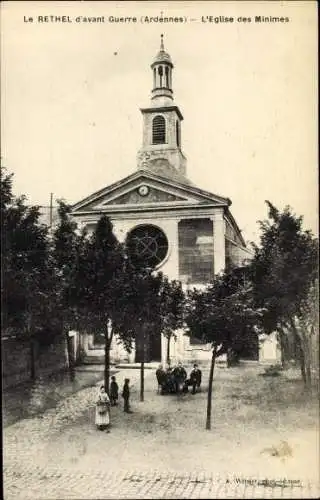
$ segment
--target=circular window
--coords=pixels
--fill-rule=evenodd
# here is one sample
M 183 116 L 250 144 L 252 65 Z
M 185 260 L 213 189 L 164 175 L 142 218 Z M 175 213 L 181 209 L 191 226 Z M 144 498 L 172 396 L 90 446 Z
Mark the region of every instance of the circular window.
M 142 264 L 147 267 L 157 267 L 165 258 L 168 252 L 168 241 L 163 231 L 157 227 L 150 225 L 143 225 L 137 227 L 130 232 L 127 238 L 127 248 L 131 262 L 134 264 Z

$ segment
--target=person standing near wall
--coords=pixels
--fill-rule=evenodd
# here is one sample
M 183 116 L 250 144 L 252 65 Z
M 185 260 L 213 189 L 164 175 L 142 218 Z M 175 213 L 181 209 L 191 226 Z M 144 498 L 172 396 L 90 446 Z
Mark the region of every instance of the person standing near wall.
M 112 376 L 111 379 L 110 390 L 110 394 L 111 406 L 116 406 L 118 402 L 118 385 L 116 381 L 115 376 Z
M 125 379 L 122 394 L 122 396 L 124 400 L 124 412 L 128 413 L 132 413 L 132 411 L 130 409 L 129 401 L 130 395 L 130 389 L 129 384 L 130 380 L 129 379 Z
M 190 380 L 192 387 L 192 394 L 195 394 L 196 392 L 196 388 L 198 388 L 199 389 L 201 384 L 202 374 L 201 370 L 199 369 L 197 364 L 194 364 L 193 370 L 191 371 L 190 376 Z

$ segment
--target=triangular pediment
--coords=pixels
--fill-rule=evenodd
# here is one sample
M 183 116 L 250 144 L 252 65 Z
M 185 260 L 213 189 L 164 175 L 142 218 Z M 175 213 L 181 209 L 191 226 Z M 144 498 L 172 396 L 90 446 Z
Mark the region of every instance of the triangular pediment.
M 215 204 L 221 206 L 227 206 L 231 203 L 227 198 L 223 198 L 204 191 L 196 187 L 179 183 L 149 172 L 144 170 L 139 170 L 133 174 L 93 194 L 79 202 L 73 206 L 73 212 L 89 212 L 102 211 L 108 209 L 108 211 L 123 209 L 136 206 L 153 207 L 183 206 L 203 204 Z
M 186 198 L 177 195 L 164 190 L 158 189 L 154 187 L 150 186 L 148 182 L 147 182 L 135 188 L 131 189 L 127 192 L 105 203 L 105 205 L 138 204 L 143 204 L 156 203 L 167 202 L 186 201 Z

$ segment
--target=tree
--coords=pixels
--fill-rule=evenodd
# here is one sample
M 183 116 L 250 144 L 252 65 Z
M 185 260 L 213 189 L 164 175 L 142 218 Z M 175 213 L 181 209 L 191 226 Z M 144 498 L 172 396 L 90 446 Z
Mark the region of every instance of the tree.
M 146 359 L 146 349 L 149 345 L 152 336 L 161 335 L 161 289 L 163 281 L 163 275 L 160 273 L 154 274 L 150 268 L 144 267 L 142 263 L 135 262 L 134 266 L 129 258 L 126 261 L 121 302 L 119 302 L 119 309 L 120 313 L 116 319 L 119 331 L 125 333 L 126 341 L 131 342 L 134 338 L 136 345 L 136 350 L 140 364 L 140 401 L 144 401 L 144 367 Z
M 1 167 L 1 254 L 3 278 L 2 283 L 2 323 L 3 331 L 13 332 L 19 336 L 30 341 L 31 363 L 31 378 L 35 377 L 34 342 L 36 338 L 43 343 L 50 343 L 57 333 L 55 317 L 51 313 L 50 295 L 54 281 L 54 276 L 50 261 L 50 252 L 47 228 L 39 222 L 39 208 L 35 206 L 27 206 L 25 196 L 15 197 L 12 192 L 12 174 L 7 174 L 5 169 Z
M 59 222 L 54 231 L 52 237 L 52 264 L 54 268 L 56 280 L 56 285 L 52 292 L 52 299 L 55 303 L 55 315 L 61 320 L 61 329 L 66 339 L 68 350 L 68 362 L 71 373 L 73 373 L 74 363 L 74 358 L 71 347 L 69 333 L 70 329 L 79 329 L 81 309 L 78 307 L 77 300 L 76 284 L 75 279 L 79 260 L 79 256 L 85 242 L 85 232 L 78 234 L 76 222 L 71 219 L 70 215 L 71 211 L 71 207 L 62 200 L 58 200 L 58 208 Z
M 293 317 L 295 331 L 300 340 L 301 348 L 303 352 L 304 367 L 303 376 L 304 383 L 307 390 L 311 390 L 312 384 L 312 364 L 319 371 L 319 356 L 313 356 L 313 351 L 317 349 L 319 354 L 319 310 L 318 306 L 319 302 L 319 287 L 318 280 L 311 283 L 307 296 L 302 300 L 300 308 L 300 314 Z
M 105 372 L 104 376 L 106 391 L 109 392 L 110 358 L 110 351 L 112 340 L 118 324 L 120 302 L 123 291 L 123 276 L 124 256 L 123 249 L 113 233 L 112 223 L 104 214 L 98 222 L 93 233 L 83 242 L 83 249 L 79 256 L 75 282 L 77 307 L 81 312 L 81 316 L 87 325 L 95 332 L 103 332 L 105 337 Z M 121 336 L 126 333 L 118 331 Z
M 188 333 L 206 342 L 211 343 L 212 351 L 208 390 L 207 406 L 206 429 L 211 430 L 211 415 L 213 378 L 216 359 L 223 354 L 227 354 L 230 349 L 238 350 L 251 344 L 257 335 L 261 311 L 255 309 L 252 302 L 252 292 L 249 284 L 238 282 L 238 287 L 234 287 L 237 281 L 232 273 L 229 275 L 223 275 L 219 277 L 203 292 L 195 289 L 189 292 L 187 300 L 187 307 L 186 322 L 188 326 Z
M 254 299 L 257 307 L 264 307 L 263 323 L 266 334 L 276 330 L 279 334 L 282 351 L 282 361 L 286 361 L 286 340 L 289 334 L 293 337 L 298 355 L 302 375 L 306 388 L 308 388 L 308 381 L 306 375 L 306 362 L 304 350 L 297 327 L 297 321 L 303 314 L 303 306 L 308 296 L 311 284 L 315 282 L 317 274 L 317 243 L 310 231 L 304 231 L 302 227 L 303 217 L 298 217 L 292 213 L 290 207 L 286 207 L 282 213 L 267 201 L 268 209 L 268 220 L 260 222 L 261 234 L 260 246 L 255 246 L 255 254 L 250 267 Z
M 184 325 L 184 302 L 185 296 L 182 287 L 181 282 L 174 280 L 170 281 L 167 277 L 164 277 L 160 293 L 160 309 L 161 331 L 167 339 L 167 346 L 166 361 L 169 366 L 170 362 L 170 341 L 175 335 L 175 331 Z

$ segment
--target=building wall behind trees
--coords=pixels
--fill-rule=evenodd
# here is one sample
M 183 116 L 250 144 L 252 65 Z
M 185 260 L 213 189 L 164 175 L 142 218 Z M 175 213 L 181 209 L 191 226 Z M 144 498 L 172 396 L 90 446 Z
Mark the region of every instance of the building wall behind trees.
M 3 389 L 16 386 L 21 383 L 31 380 L 31 341 L 18 339 L 15 337 L 5 337 L 1 339 L 2 361 L 2 377 Z M 68 359 L 65 339 L 58 338 L 51 346 L 42 346 L 35 340 L 34 347 L 35 371 L 36 377 L 43 375 L 48 375 L 68 367 Z

